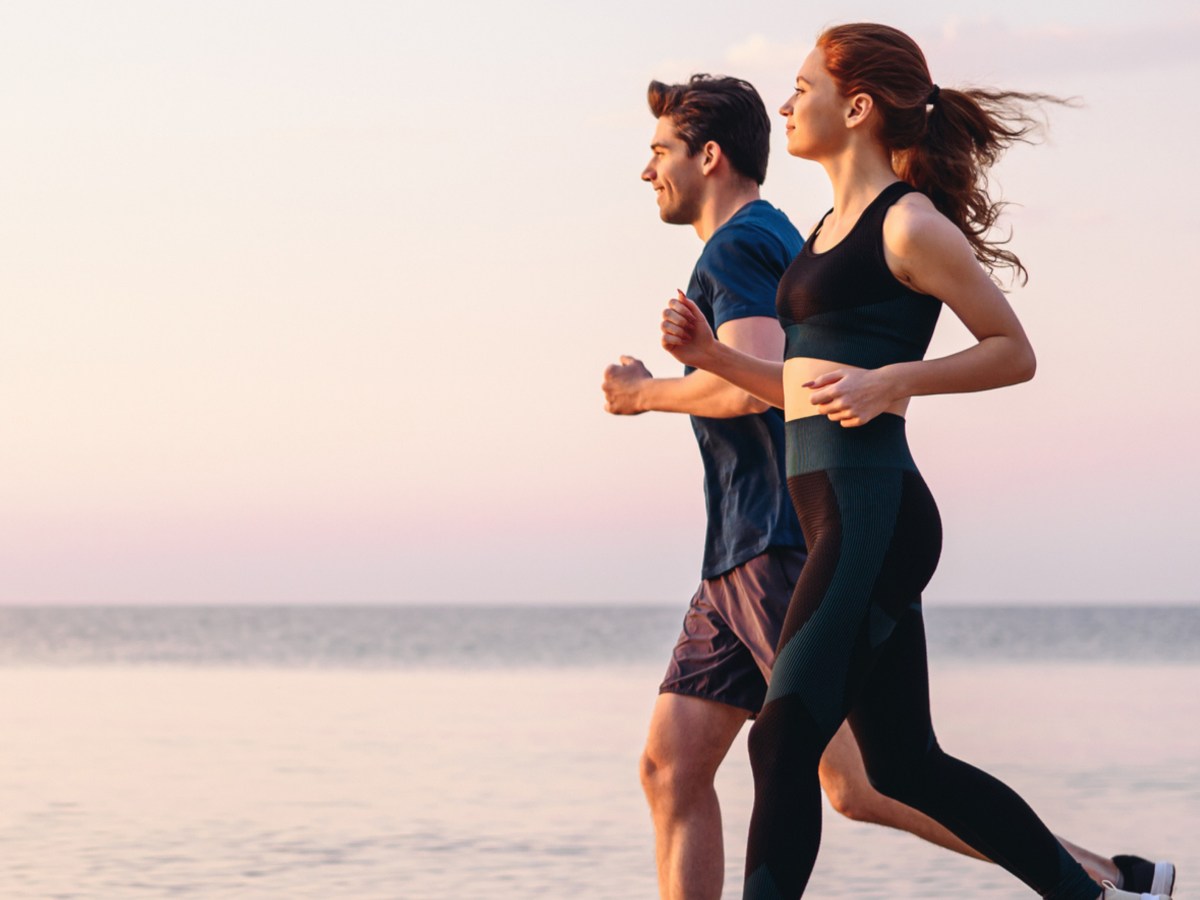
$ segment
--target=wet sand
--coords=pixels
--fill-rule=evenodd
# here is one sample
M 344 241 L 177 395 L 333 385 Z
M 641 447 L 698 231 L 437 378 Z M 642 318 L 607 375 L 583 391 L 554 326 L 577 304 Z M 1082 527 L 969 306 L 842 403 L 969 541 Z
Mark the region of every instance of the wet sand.
M 0 669 L 0 896 L 7 898 L 184 896 L 402 898 L 647 898 L 655 896 L 651 831 L 635 771 L 660 670 L 636 665 L 587 669 L 375 671 L 145 667 Z M 935 665 L 932 674 L 935 725 L 946 749 L 1008 781 L 1062 835 L 1101 852 L 1159 853 L 1175 859 L 1182 873 L 1176 897 L 1187 898 L 1200 866 L 1200 667 L 1024 664 Z M 902 834 L 829 815 L 821 854 L 808 896 L 816 898 L 1019 898 L 1033 895 L 996 867 L 956 857 Z M 736 897 L 752 789 L 742 741 L 737 742 L 718 782 L 726 813 L 727 897 Z

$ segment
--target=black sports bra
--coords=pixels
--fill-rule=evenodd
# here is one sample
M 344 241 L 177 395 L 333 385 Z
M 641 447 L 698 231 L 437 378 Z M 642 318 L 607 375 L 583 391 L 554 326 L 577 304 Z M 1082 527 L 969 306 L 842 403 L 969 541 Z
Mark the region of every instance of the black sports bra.
M 882 226 L 888 209 L 901 197 L 917 189 L 897 181 L 883 190 L 864 210 L 850 231 L 839 243 L 822 254 L 812 251 L 813 242 L 829 213 L 820 222 L 781 278 L 777 293 L 777 313 L 786 333 L 785 358 L 806 357 L 835 361 L 863 368 L 878 368 L 888 364 L 923 359 L 943 304 L 937 298 L 916 292 L 899 281 L 889 270 L 884 256 Z

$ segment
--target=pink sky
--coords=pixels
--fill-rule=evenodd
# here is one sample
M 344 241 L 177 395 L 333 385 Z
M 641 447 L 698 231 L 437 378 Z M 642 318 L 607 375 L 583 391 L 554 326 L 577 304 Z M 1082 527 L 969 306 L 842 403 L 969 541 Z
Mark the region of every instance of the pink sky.
M 643 356 L 653 372 L 678 371 L 656 344 L 660 303 L 684 283 L 700 245 L 691 230 L 662 226 L 639 175 L 653 123 L 643 104 L 646 81 L 717 70 L 751 78 L 774 109 L 819 27 L 846 17 L 889 16 L 887 4 L 813 12 L 752 3 L 742 23 L 680 3 L 658 11 L 673 27 L 649 29 L 633 3 L 581 13 L 527 6 L 408 12 L 366 4 L 219 4 L 173 12 L 147 1 L 111 5 L 19 3 L 5 11 L 0 69 L 7 85 L 5 324 L 0 340 L 0 403 L 8 427 L 0 451 L 0 602 L 685 602 L 697 576 L 703 520 L 698 456 L 685 418 L 663 416 L 618 421 L 601 412 L 600 371 L 621 352 Z M 1200 191 L 1190 173 L 1198 126 L 1178 105 L 1200 88 L 1200 21 L 1186 4 L 1166 2 L 1117 11 L 1022 1 L 977 20 L 945 1 L 890 19 L 922 41 L 941 84 L 983 81 L 1082 97 L 1082 109 L 1055 111 L 1049 145 L 1015 151 L 997 173 L 1032 281 L 1011 296 L 1040 353 L 1034 383 L 988 396 L 922 399 L 912 406 L 910 434 L 947 523 L 946 555 L 928 596 L 940 602 L 1195 602 L 1194 534 L 1200 533 L 1200 406 L 1190 397 L 1199 324 L 1192 260 L 1200 233 Z M 822 172 L 776 149 L 765 193 L 805 231 L 830 202 Z M 934 352 L 958 349 L 963 331 L 945 321 Z

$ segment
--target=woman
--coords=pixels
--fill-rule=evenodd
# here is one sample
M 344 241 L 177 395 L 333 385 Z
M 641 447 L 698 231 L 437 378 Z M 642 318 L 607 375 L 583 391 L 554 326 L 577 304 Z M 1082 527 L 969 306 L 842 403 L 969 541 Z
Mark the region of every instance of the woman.
M 936 743 L 929 717 L 927 669 L 920 596 L 936 565 L 942 539 L 937 509 L 906 447 L 904 415 L 911 396 L 995 388 L 1031 379 L 1036 361 L 1020 323 L 988 272 L 1003 265 L 1025 273 L 1017 257 L 986 238 L 1000 208 L 986 195 L 985 172 L 1006 146 L 1026 135 L 1034 123 L 1021 110 L 1045 95 L 941 90 L 932 82 L 921 50 L 904 34 L 886 26 L 859 24 L 828 29 L 798 71 L 795 93 L 784 105 L 789 153 L 824 165 L 836 200 L 780 282 L 777 304 L 787 337 L 784 363 L 763 362 L 716 342 L 698 308 L 681 294 L 663 314 L 663 345 L 681 362 L 709 370 L 786 411 L 788 482 L 810 553 L 791 600 L 766 702 L 749 738 L 756 793 L 747 857 L 745 898 L 800 897 L 806 886 L 819 845 L 821 806 L 817 769 L 823 749 L 846 717 L 856 733 L 872 783 L 882 792 L 927 814 L 1044 896 L 1056 900 L 1113 900 L 1140 896 L 1093 882 L 1020 798 L 997 780 L 945 754 Z M 943 303 L 962 320 L 978 343 L 941 360 L 922 360 Z

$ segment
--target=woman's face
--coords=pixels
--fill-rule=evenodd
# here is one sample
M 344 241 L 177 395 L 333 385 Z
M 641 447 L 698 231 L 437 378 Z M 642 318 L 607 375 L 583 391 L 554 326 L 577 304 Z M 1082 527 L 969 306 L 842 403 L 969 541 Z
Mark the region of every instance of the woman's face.
M 788 152 L 792 155 L 809 159 L 818 159 L 833 154 L 844 146 L 847 136 L 844 120 L 848 104 L 833 78 L 825 68 L 824 53 L 818 46 L 810 52 L 797 73 L 795 91 L 779 110 L 786 120 L 787 142 Z

